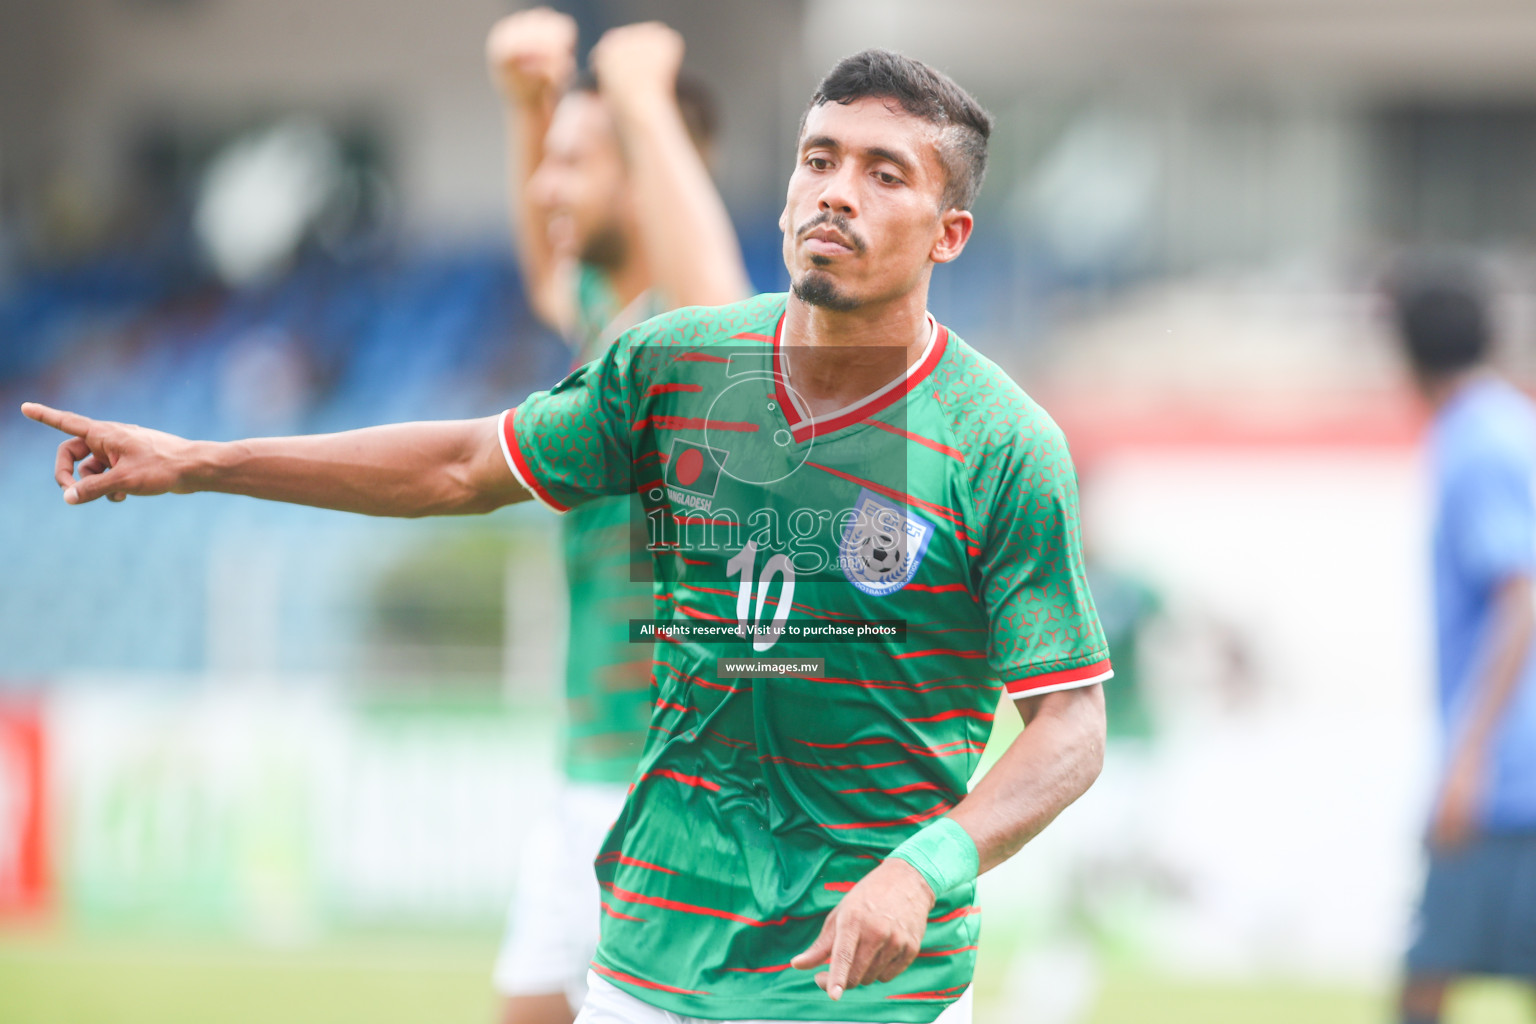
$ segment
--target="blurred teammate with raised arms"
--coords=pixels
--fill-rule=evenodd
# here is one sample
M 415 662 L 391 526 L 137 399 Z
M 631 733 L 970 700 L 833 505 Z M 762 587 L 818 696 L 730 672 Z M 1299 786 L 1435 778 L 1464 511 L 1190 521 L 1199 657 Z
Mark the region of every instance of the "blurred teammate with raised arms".
M 657 22 L 609 30 L 592 50 L 590 75 L 576 75 L 577 26 L 571 18 L 544 7 L 509 15 L 494 26 L 487 40 L 487 63 L 505 106 L 514 240 L 531 305 L 538 316 L 568 340 L 581 364 L 597 358 L 625 330 L 675 306 L 724 304 L 749 295 L 737 239 L 704 163 L 714 128 L 711 104 L 700 86 L 679 74 L 685 46 L 680 34 Z M 621 808 L 643 747 L 652 709 L 649 647 L 628 643 L 628 620 L 653 617 L 651 584 L 631 581 L 629 499 L 616 496 L 575 507 L 561 522 L 570 611 L 565 676 L 564 784 L 546 816 L 531 828 L 494 981 L 504 1001 L 502 1024 L 568 1024 L 584 995 L 586 973 L 597 943 L 601 896 L 590 864 Z

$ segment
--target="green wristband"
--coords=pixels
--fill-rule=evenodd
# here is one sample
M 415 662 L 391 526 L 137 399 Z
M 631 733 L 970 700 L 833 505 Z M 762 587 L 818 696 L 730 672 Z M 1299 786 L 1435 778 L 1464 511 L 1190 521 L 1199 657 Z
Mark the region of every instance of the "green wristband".
M 917 832 L 893 850 L 889 857 L 907 862 L 921 874 L 932 890 L 936 899 L 955 888 L 975 880 L 979 874 L 979 855 L 975 843 L 963 827 L 948 817 L 943 817 Z

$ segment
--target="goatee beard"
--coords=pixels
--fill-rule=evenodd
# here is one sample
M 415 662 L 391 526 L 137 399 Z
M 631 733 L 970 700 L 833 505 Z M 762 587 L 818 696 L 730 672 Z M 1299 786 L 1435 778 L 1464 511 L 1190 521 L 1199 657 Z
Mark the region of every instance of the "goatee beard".
M 848 312 L 858 308 L 861 304 L 858 299 L 838 290 L 830 275 L 811 270 L 792 284 L 792 291 L 796 298 L 810 306 L 814 306 L 834 312 Z

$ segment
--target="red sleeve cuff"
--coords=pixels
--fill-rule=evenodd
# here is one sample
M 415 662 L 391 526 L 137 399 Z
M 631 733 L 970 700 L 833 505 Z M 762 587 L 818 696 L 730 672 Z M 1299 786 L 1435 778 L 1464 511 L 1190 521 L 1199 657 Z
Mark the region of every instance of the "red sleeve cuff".
M 1005 687 L 1010 697 L 1017 699 L 1101 682 L 1113 677 L 1113 669 L 1108 658 L 1088 665 L 1049 672 L 1005 681 Z
M 502 451 L 509 467 L 520 484 L 546 506 L 559 513 L 568 512 L 570 507 L 556 500 L 537 478 L 519 448 L 514 427 L 515 409 L 508 409 L 501 414 L 498 432 Z

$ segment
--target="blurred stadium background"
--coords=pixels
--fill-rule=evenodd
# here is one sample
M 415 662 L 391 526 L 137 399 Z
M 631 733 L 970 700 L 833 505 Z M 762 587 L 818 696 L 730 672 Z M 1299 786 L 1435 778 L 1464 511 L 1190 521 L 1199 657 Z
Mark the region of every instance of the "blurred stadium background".
M 526 508 L 471 522 L 387 523 L 213 496 L 64 509 L 49 476 L 55 437 L 13 411 L 24 398 L 216 439 L 490 413 L 557 379 L 568 357 L 526 311 L 506 241 L 501 121 L 480 54 L 486 29 L 513 5 L 492 0 L 5 0 L 0 5 L 0 400 L 0 634 L 0 1022 L 490 1020 L 489 966 L 526 814 L 551 770 L 560 611 L 548 516 Z M 1418 418 L 1371 294 L 1382 261 L 1406 246 L 1462 246 L 1497 268 L 1507 369 L 1526 382 L 1536 366 L 1536 6 L 1499 0 L 762 0 L 567 0 L 589 46 L 607 26 L 659 16 L 688 37 L 688 64 L 720 92 L 726 127 L 717 174 L 760 289 L 783 287 L 776 221 L 799 113 L 822 70 L 864 45 L 893 46 L 949 71 L 998 115 L 993 161 L 970 251 L 935 276 L 933 312 L 1008 369 L 1062 421 L 1080 462 L 1096 594 L 1120 636 L 1117 739 L 1103 782 L 1024 854 L 988 878 L 978 1023 L 1383 1021 L 1417 875 L 1416 837 L 1432 761 Z M 1454 1020 L 1482 1024 L 1522 1019 L 1510 993 L 1493 987 L 1466 993 Z

